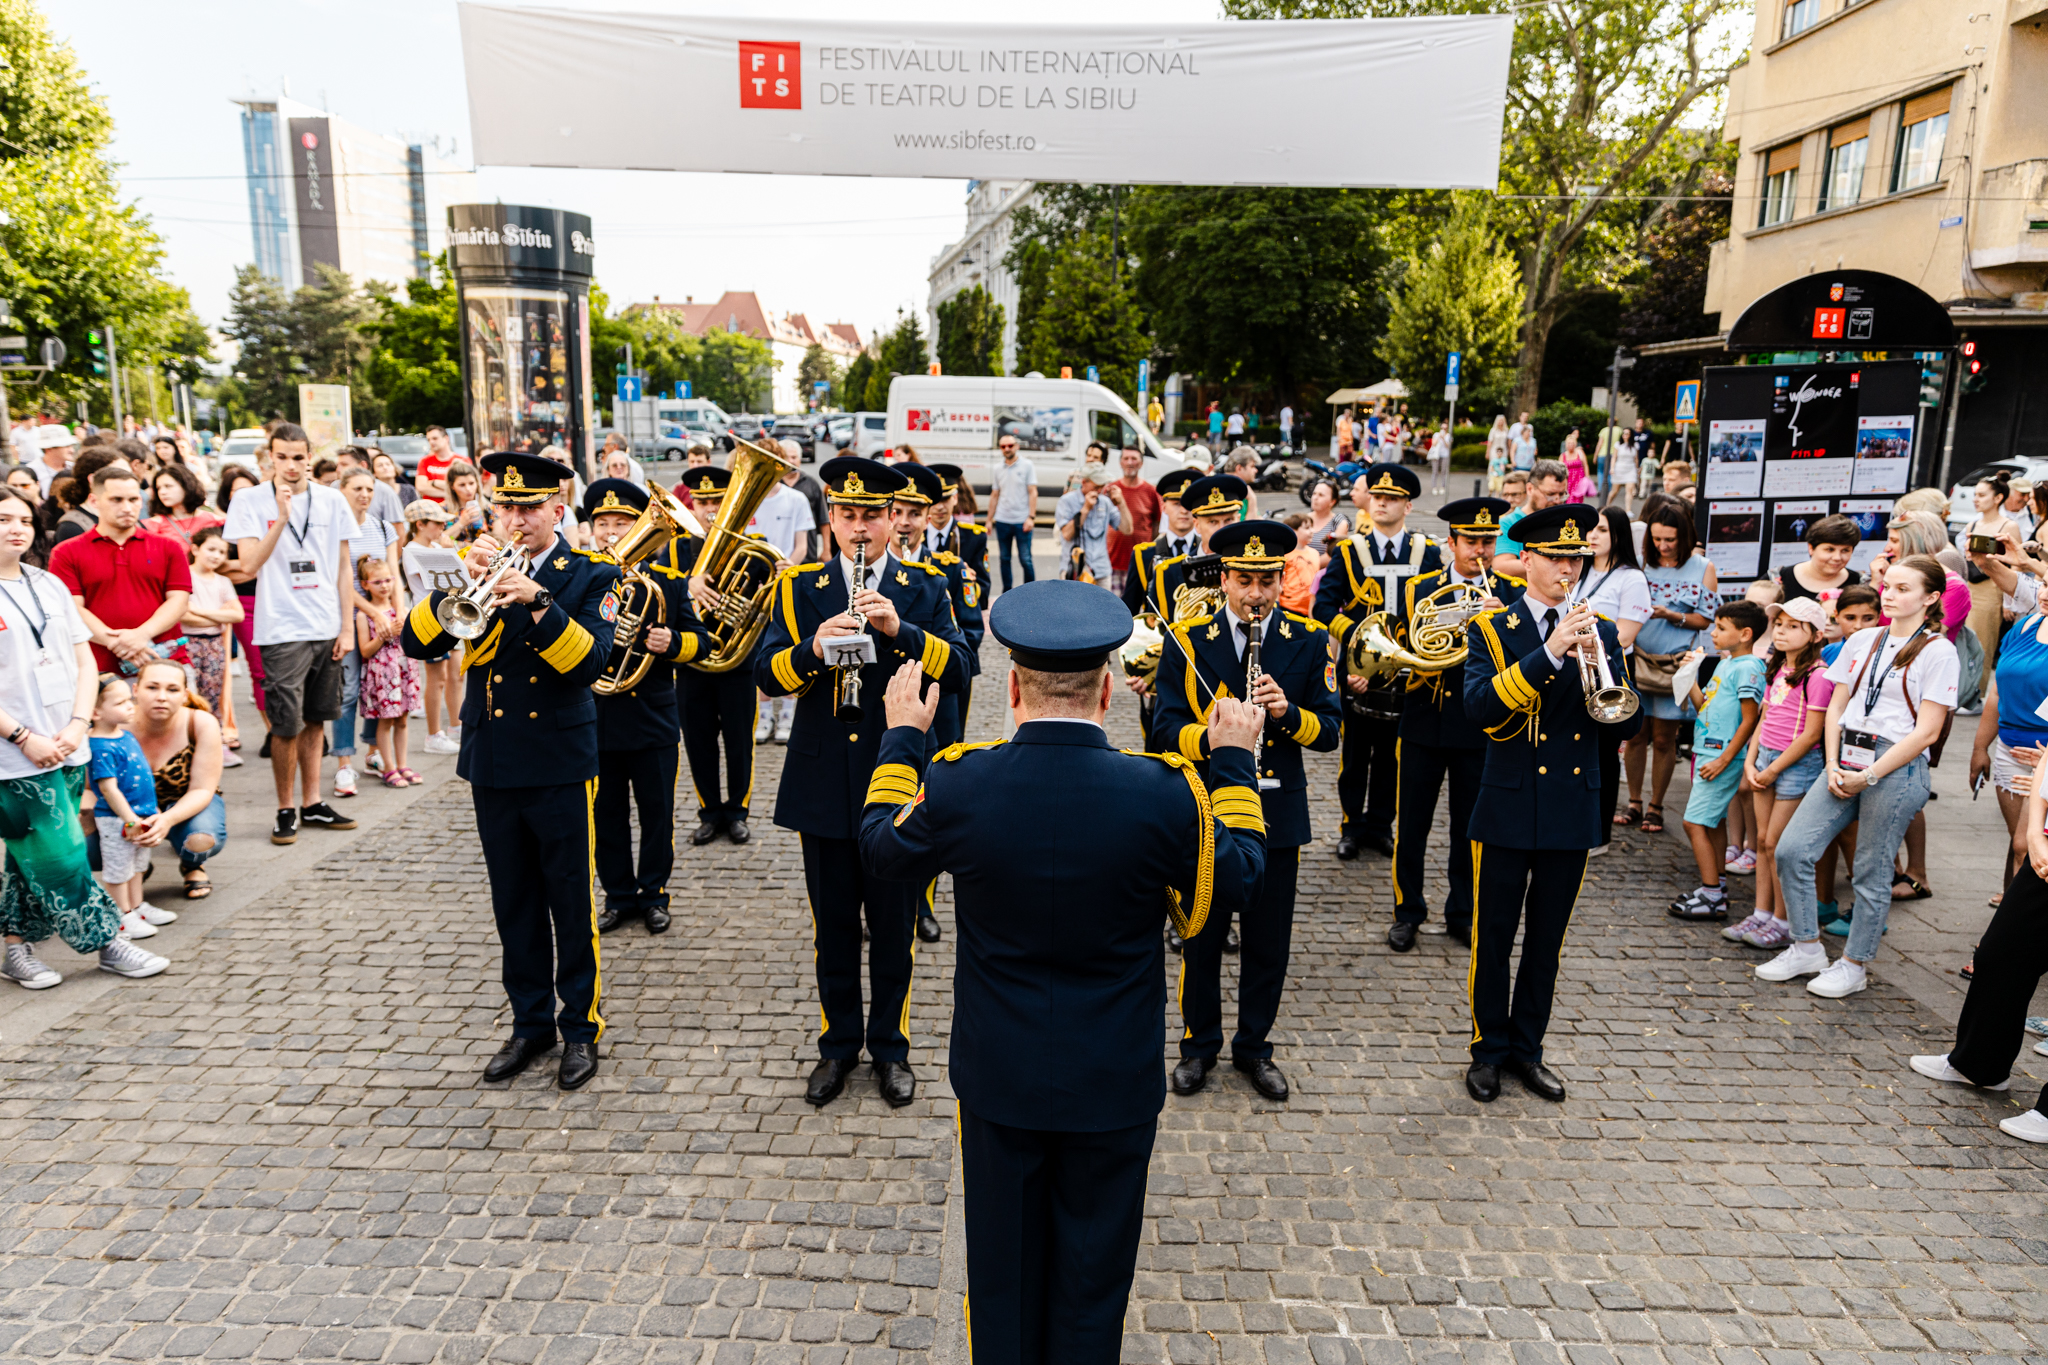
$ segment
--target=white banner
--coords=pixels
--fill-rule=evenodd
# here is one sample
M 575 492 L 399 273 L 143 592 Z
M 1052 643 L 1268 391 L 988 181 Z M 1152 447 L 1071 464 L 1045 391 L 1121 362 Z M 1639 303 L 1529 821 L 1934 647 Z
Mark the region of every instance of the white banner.
M 464 3 L 460 11 L 476 161 L 493 165 L 1219 185 L 1495 187 L 1513 21 L 1509 14 L 1400 19 L 1067 26 L 838 21 L 579 12 Z

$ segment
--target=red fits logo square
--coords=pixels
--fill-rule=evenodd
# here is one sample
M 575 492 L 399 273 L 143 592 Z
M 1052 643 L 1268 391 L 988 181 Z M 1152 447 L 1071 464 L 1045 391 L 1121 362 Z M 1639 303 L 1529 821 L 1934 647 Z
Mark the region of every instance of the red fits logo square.
M 740 67 L 740 108 L 801 109 L 801 59 L 800 44 L 792 42 L 743 42 L 738 43 Z
M 1839 339 L 1844 336 L 1846 313 L 1846 309 L 1821 307 L 1815 309 L 1812 335 L 1813 339 Z

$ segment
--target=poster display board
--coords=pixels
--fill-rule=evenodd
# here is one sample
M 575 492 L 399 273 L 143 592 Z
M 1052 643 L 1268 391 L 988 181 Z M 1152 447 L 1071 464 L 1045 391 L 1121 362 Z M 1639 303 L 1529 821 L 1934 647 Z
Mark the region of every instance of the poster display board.
M 342 447 L 353 442 L 351 392 L 348 385 L 300 384 L 298 389 L 301 425 L 308 435 L 310 452 L 314 457 L 333 457 Z
M 1907 491 L 1921 366 L 1912 360 L 1856 363 L 1708 367 L 1704 372 L 1700 419 L 1706 436 L 1698 512 L 1700 540 L 1717 571 L 1723 596 L 1740 596 L 1749 581 L 1806 560 L 1806 532 L 1819 518 L 1840 513 L 1858 522 L 1864 537 L 1850 564 L 1860 573 L 1883 547 L 1893 499 Z

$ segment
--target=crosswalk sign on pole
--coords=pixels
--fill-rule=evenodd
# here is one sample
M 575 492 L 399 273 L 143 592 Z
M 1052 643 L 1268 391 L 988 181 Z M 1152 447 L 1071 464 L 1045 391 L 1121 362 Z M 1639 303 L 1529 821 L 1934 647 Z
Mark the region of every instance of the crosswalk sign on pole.
M 1675 422 L 1679 424 L 1692 424 L 1697 422 L 1697 411 L 1700 381 L 1696 380 L 1681 381 L 1676 385 Z

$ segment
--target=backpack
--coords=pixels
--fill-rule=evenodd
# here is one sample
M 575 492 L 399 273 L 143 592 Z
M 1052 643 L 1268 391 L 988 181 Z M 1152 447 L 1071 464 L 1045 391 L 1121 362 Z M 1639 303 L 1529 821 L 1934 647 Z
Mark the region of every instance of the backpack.
M 1957 710 L 1966 711 L 1982 703 L 1987 657 L 1981 641 L 1975 631 L 1967 627 L 1959 633 L 1955 642 L 1960 659 Z

